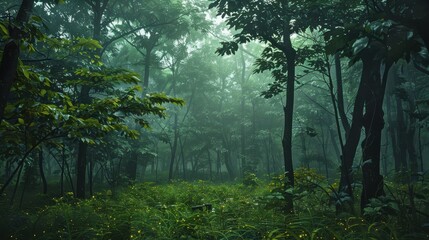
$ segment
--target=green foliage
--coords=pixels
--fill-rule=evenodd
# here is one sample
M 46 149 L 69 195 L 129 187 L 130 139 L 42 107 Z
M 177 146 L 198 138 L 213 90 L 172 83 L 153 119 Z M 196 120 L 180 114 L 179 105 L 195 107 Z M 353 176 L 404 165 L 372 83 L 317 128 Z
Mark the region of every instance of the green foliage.
M 246 172 L 244 177 L 243 180 L 243 184 L 244 186 L 248 186 L 253 187 L 258 186 L 258 183 L 259 181 L 256 175 L 257 174 Z
M 279 203 L 282 197 L 270 192 L 268 186 L 262 184 L 252 189 L 237 185 L 215 185 L 201 181 L 193 183 L 177 182 L 168 185 L 138 184 L 118 192 L 106 191 L 98 194 L 87 200 L 76 200 L 70 192 L 63 197 L 54 199 L 51 205 L 35 210 L 26 210 L 22 213 L 8 210 L 8 206 L 0 206 L 6 221 L 1 223 L 2 239 L 158 239 L 334 239 L 405 239 L 425 236 L 417 231 L 410 233 L 407 229 L 398 226 L 398 222 L 393 218 L 386 216 L 383 221 L 374 223 L 359 217 L 350 216 L 336 217 L 332 211 L 298 210 L 296 214 L 283 216 L 274 209 L 267 208 L 267 199 Z M 313 173 L 303 170 L 296 179 L 322 179 Z M 193 211 L 192 206 L 199 205 L 209 203 L 214 207 L 210 210 Z M 315 195 L 308 194 L 297 201 L 300 205 L 307 201 L 316 204 L 312 199 Z

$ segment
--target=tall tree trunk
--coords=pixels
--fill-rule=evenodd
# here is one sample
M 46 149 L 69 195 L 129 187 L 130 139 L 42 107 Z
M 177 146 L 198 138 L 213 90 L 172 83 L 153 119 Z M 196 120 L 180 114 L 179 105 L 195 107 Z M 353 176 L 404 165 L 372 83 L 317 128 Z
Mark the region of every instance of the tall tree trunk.
M 397 171 L 402 171 L 407 169 L 407 134 L 405 120 L 403 105 L 403 102 L 401 98 L 397 95 L 396 96 L 396 114 L 397 119 L 396 120 L 397 126 L 396 131 L 398 142 L 398 156 L 400 163 L 396 168 Z
M 78 154 L 76 176 L 77 180 L 76 185 L 76 197 L 81 199 L 85 198 L 86 171 L 87 159 L 87 153 L 88 147 L 87 143 L 79 142 L 78 149 Z M 102 22 L 102 17 L 107 6 L 108 0 L 98 0 L 92 3 L 87 2 L 91 7 L 94 13 L 93 20 L 93 39 L 100 41 L 101 36 Z M 88 104 L 91 102 L 90 93 L 91 88 L 87 85 L 83 85 L 80 92 L 79 102 L 84 104 Z
M 350 124 L 347 117 L 345 110 L 344 104 L 343 89 L 343 82 L 341 68 L 341 63 L 340 58 L 338 53 L 336 53 L 334 57 L 335 59 L 336 82 L 337 88 L 337 98 L 338 112 L 344 129 L 347 137 L 350 131 Z
M 209 173 L 210 181 L 214 180 L 213 179 L 212 172 L 212 164 L 210 151 L 211 150 L 207 149 L 207 154 L 209 169 Z
M 15 81 L 16 77 L 16 73 L 19 61 L 20 49 L 19 43 L 22 39 L 23 34 L 18 26 L 21 26 L 29 20 L 34 4 L 34 0 L 23 0 L 21 4 L 20 8 L 15 19 L 15 23 L 13 25 L 10 30 L 11 40 L 4 46 L 2 58 L 0 64 L 0 123 L 4 118 L 4 111 L 6 106 L 8 102 L 10 91 Z
M 365 95 L 366 90 L 367 92 L 366 83 L 366 79 L 371 78 L 370 64 L 365 61 L 363 64 L 363 68 L 361 78 L 355 100 L 354 107 L 350 129 L 349 133 L 347 137 L 342 150 L 341 163 L 341 172 L 339 188 L 339 192 L 348 195 L 352 201 L 348 205 L 351 211 L 354 211 L 353 206 L 353 196 L 352 181 L 353 183 L 352 174 L 352 168 L 354 159 L 359 142 L 361 134 L 361 130 L 363 125 L 363 114 Z M 345 206 L 341 205 L 337 205 L 337 211 L 342 210 Z
M 182 141 L 182 139 L 179 135 L 179 143 L 181 154 L 182 161 L 183 175 L 183 179 L 185 180 L 187 179 L 186 172 L 186 164 L 187 166 L 185 158 L 184 149 Z M 186 140 L 185 138 L 185 142 L 186 144 Z
M 225 164 L 229 177 L 229 178 L 231 181 L 234 180 L 235 176 L 235 173 L 233 165 L 231 159 L 231 153 L 229 147 L 224 153 L 224 158 Z
M 243 51 L 244 50 L 240 51 L 241 69 L 240 83 L 241 87 L 240 106 L 241 116 L 244 120 L 245 112 L 245 86 L 244 88 L 245 82 L 246 64 Z M 245 138 L 246 140 L 245 131 L 245 124 L 241 123 L 243 124 L 240 124 L 240 156 L 242 168 L 241 169 L 241 175 L 244 179 L 244 177 L 247 171 L 249 171 L 246 160 L 246 143 Z
M 216 153 L 217 165 L 216 163 L 217 178 L 221 180 L 222 179 L 221 172 L 221 166 L 222 168 L 221 159 L 221 154 L 219 149 L 216 149 Z
M 60 185 L 60 196 L 63 196 L 64 194 L 64 181 L 65 167 L 65 163 L 66 165 L 65 160 L 66 162 L 65 153 L 65 148 L 63 145 L 62 149 L 61 160 L 61 168 Z
M 418 143 L 419 151 L 420 167 L 420 171 L 423 172 L 424 172 L 423 155 L 423 150 L 422 141 L 421 132 L 422 126 L 419 126 L 418 133 Z
M 302 164 L 308 169 L 310 168 L 310 162 L 307 156 L 306 138 L 305 137 L 306 134 L 303 130 L 300 134 L 301 144 L 301 149 L 302 159 L 303 159 L 301 163 Z M 304 128 L 302 127 L 301 127 L 302 129 Z
M 270 146 L 268 138 L 267 141 L 264 141 L 265 150 L 266 168 L 267 174 L 270 178 L 271 173 L 270 158 Z
M 144 61 L 144 70 L 143 87 L 144 91 L 142 92 L 147 92 L 148 86 L 149 88 L 150 71 L 151 57 L 152 49 L 148 47 L 147 49 L 146 47 L 146 53 Z
M 88 146 L 86 143 L 80 142 L 79 141 L 78 148 L 78 155 L 76 171 L 76 181 L 77 179 L 76 186 L 76 191 L 75 195 L 77 198 L 84 199 L 85 197 L 85 193 L 86 173 L 87 151 Z
M 401 159 L 400 161 L 398 145 L 397 132 L 398 130 L 397 121 L 393 119 L 393 115 L 392 114 L 393 110 L 392 105 L 392 99 L 396 98 L 395 97 L 394 94 L 394 90 L 396 85 L 394 75 L 396 74 L 396 67 L 394 65 L 392 68 L 392 73 L 395 73 L 395 74 L 391 74 L 387 87 L 386 106 L 387 116 L 388 128 L 388 132 L 390 136 L 391 147 L 392 151 L 392 155 L 394 160 L 394 164 L 395 170 L 396 172 L 400 171 Z
M 38 161 L 39 169 L 40 176 L 42 181 L 43 189 L 42 193 L 45 194 L 47 194 L 47 186 L 48 188 L 47 182 L 44 171 L 43 161 L 44 161 L 43 151 L 41 148 L 39 151 Z
M 296 52 L 292 45 L 290 34 L 289 25 L 289 21 L 286 22 L 288 23 L 285 27 L 283 34 L 283 43 L 285 48 L 283 52 L 285 54 L 287 61 L 287 70 L 286 93 L 286 104 L 284 108 L 284 127 L 283 138 L 282 142 L 284 158 L 285 176 L 287 181 L 285 185 L 286 188 L 294 186 L 294 174 L 292 152 L 292 132 L 293 120 L 295 84 L 295 64 Z M 293 212 L 293 195 L 286 193 L 285 200 L 285 212 L 289 213 Z
M 335 57 L 337 85 L 337 94 L 340 96 L 336 100 L 335 96 L 333 80 L 330 70 L 331 69 L 330 64 L 330 59 L 326 56 L 326 64 L 329 70 L 327 73 L 328 77 L 328 85 L 332 104 L 334 111 L 335 122 L 338 134 L 338 137 L 341 148 L 343 148 L 344 144 L 339 119 L 340 117 L 347 136 L 350 130 L 350 128 L 344 109 L 343 99 L 342 86 L 341 69 L 338 54 L 336 54 Z
M 330 127 L 329 128 L 329 133 L 330 137 L 329 135 L 332 145 L 332 147 L 335 153 L 337 158 L 335 159 L 341 159 L 341 155 L 340 150 L 338 146 L 338 144 L 335 137 L 336 136 L 335 134 L 335 130 Z
M 126 175 L 130 182 L 131 183 L 135 181 L 137 176 L 137 165 L 138 167 L 137 158 L 139 157 L 137 151 L 135 150 L 131 150 L 130 154 L 128 154 L 129 158 L 126 162 L 125 165 L 126 171 Z M 134 148 L 136 148 L 135 145 Z
M 93 192 L 94 176 L 94 157 L 92 151 L 89 155 L 89 165 L 88 178 L 89 192 L 90 196 L 93 196 Z
M 381 69 L 381 60 L 376 60 L 376 51 L 370 47 L 371 52 L 362 58 L 364 66 L 368 66 L 368 69 L 363 69 L 363 71 L 370 71 L 370 78 L 366 79 L 367 90 L 365 93 L 365 114 L 363 120 L 363 125 L 365 129 L 365 138 L 362 143 L 362 154 L 363 159 L 362 170 L 363 178 L 362 183 L 361 206 L 361 212 L 364 209 L 371 199 L 384 195 L 384 186 L 383 177 L 380 173 L 381 145 L 382 131 L 384 127 L 384 114 L 382 109 L 385 90 L 388 75 L 391 65 L 390 63 L 385 64 L 383 76 L 381 79 L 380 67 Z
M 415 144 L 416 143 L 415 139 L 416 131 L 417 119 L 412 115 L 416 110 L 416 106 L 415 99 L 411 92 L 408 92 L 408 99 L 407 97 L 408 103 L 409 121 L 407 132 L 407 145 L 409 164 L 412 176 L 412 180 L 416 180 L 417 176 L 418 168 L 418 162 L 417 158 L 418 158 L 416 149 Z
M 177 112 L 174 116 L 174 124 L 173 128 L 174 134 L 173 139 L 173 143 L 171 146 L 171 153 L 169 170 L 169 174 L 168 181 L 171 182 L 173 178 L 174 167 L 177 149 L 178 141 L 178 117 Z

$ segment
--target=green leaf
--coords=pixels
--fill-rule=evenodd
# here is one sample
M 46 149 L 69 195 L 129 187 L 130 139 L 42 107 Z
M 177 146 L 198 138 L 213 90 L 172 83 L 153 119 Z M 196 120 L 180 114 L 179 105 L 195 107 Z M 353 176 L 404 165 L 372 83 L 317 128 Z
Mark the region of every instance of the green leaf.
M 9 36 L 9 32 L 7 28 L 2 24 L 0 22 L 0 28 L 1 34 L 5 36 Z
M 21 70 L 23 74 L 25 77 L 25 78 L 29 79 L 30 78 L 30 74 L 28 70 L 23 66 L 21 66 Z
M 42 96 L 45 96 L 47 92 L 45 89 L 42 89 L 40 92 L 41 97 Z
M 69 100 L 66 101 L 66 102 L 68 106 L 72 107 L 73 105 L 73 103 Z
M 18 123 L 22 125 L 26 124 L 25 123 L 24 119 L 20 118 L 18 118 Z
M 369 40 L 369 38 L 368 37 L 364 37 L 362 38 L 361 38 L 355 41 L 355 42 L 352 47 L 353 48 L 353 52 L 355 55 L 359 53 L 368 46 Z

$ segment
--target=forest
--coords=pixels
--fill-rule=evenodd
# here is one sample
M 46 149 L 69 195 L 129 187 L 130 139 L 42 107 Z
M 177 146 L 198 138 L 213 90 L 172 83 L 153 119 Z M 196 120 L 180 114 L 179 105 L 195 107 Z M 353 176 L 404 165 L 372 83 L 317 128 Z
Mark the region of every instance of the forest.
M 260 239 L 269 240 L 304 239 L 429 239 L 429 0 L 60 0 L 0 0 L 0 239 L 193 239 L 216 240 Z

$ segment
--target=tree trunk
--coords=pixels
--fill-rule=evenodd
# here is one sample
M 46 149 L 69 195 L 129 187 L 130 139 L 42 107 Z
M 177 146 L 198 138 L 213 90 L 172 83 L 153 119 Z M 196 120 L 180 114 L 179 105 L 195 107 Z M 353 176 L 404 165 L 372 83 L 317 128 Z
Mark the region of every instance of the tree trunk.
M 142 92 L 147 92 L 148 87 L 149 87 L 150 69 L 151 59 L 151 55 L 152 49 L 150 48 L 146 48 L 146 53 L 144 61 L 144 70 L 143 87 L 144 91 Z
M 210 151 L 211 150 L 207 149 L 207 154 L 209 169 L 209 173 L 210 181 L 214 180 L 213 179 L 212 172 L 212 164 Z
M 179 143 L 181 154 L 182 161 L 183 175 L 183 180 L 186 180 L 187 179 L 186 172 L 186 162 L 184 153 L 184 149 L 182 141 L 180 135 L 179 137 Z M 186 144 L 186 140 L 185 138 L 185 142 Z
M 174 130 L 173 143 L 171 146 L 171 153 L 169 170 L 169 174 L 168 181 L 171 182 L 173 178 L 173 174 L 175 161 L 177 148 L 178 140 L 178 119 L 177 112 L 174 117 Z
M 271 173 L 270 158 L 270 146 L 268 138 L 265 142 L 264 140 L 265 151 L 266 167 L 267 174 L 270 178 Z
M 10 91 L 15 81 L 16 77 L 16 73 L 19 61 L 20 49 L 19 43 L 23 35 L 21 31 L 17 26 L 21 26 L 29 20 L 34 4 L 34 0 L 23 0 L 17 15 L 13 26 L 10 30 L 10 34 L 11 38 L 9 42 L 4 46 L 2 58 L 0 64 L 0 123 L 4 118 L 4 114 L 5 108 L 8 102 Z
M 346 134 L 345 133 L 346 139 L 350 131 L 350 124 L 349 122 L 346 114 L 344 105 L 343 88 L 342 81 L 343 83 L 341 68 L 341 64 L 339 55 L 338 53 L 334 55 L 335 61 L 336 78 L 337 88 L 337 98 L 338 112 L 344 129 Z
M 284 127 L 283 138 L 282 142 L 284 158 L 285 176 L 287 181 L 284 188 L 294 187 L 294 172 L 293 168 L 292 147 L 292 139 L 293 131 L 292 133 L 293 120 L 295 84 L 295 62 L 296 52 L 292 45 L 290 36 L 289 23 L 285 27 L 283 35 L 283 41 L 285 48 L 283 52 L 285 54 L 287 61 L 287 70 L 286 93 L 286 104 L 284 108 Z M 285 192 L 285 213 L 292 213 L 294 208 L 293 205 L 293 196 Z
M 76 187 L 76 197 L 81 199 L 85 198 L 86 170 L 87 160 L 87 151 L 88 147 L 87 143 L 79 142 L 78 149 L 78 155 L 76 175 L 77 180 Z M 100 0 L 95 2 L 91 6 L 94 13 L 93 20 L 93 39 L 100 41 L 101 33 L 102 24 L 101 26 L 102 17 L 108 1 L 104 1 L 103 4 Z M 87 85 L 82 85 L 81 92 L 79 98 L 79 102 L 84 104 L 88 104 L 91 102 L 90 93 L 91 88 Z
M 387 86 L 386 107 L 387 114 L 388 130 L 390 137 L 391 144 L 392 154 L 394 161 L 395 172 L 399 172 L 400 170 L 401 161 L 399 155 L 398 143 L 397 134 L 398 129 L 396 120 L 393 119 L 392 111 L 392 100 L 395 96 L 394 95 L 394 89 L 396 85 L 394 76 L 390 76 L 389 82 Z M 396 67 L 392 67 L 392 72 L 395 73 L 396 71 Z
M 416 131 L 417 119 L 412 115 L 416 110 L 416 105 L 414 96 L 412 96 L 412 93 L 408 92 L 408 106 L 409 118 L 409 122 L 407 132 L 407 146 L 409 163 L 412 176 L 412 180 L 416 180 L 417 177 L 418 167 L 417 153 L 415 145 L 415 139 Z
M 220 151 L 218 148 L 216 151 L 216 157 L 217 161 L 216 168 L 217 174 L 217 178 L 221 180 L 222 179 L 221 172 L 221 165 L 222 167 L 221 160 L 221 156 Z
M 381 78 L 380 67 L 381 69 L 381 60 L 375 59 L 377 52 L 370 48 L 371 53 L 368 54 L 362 58 L 364 66 L 363 71 L 368 71 L 370 77 L 366 79 L 366 83 L 367 89 L 365 93 L 365 114 L 363 120 L 363 125 L 365 129 L 365 138 L 362 143 L 363 162 L 362 167 L 363 180 L 362 181 L 361 208 L 362 212 L 371 199 L 384 195 L 384 186 L 383 177 L 380 173 L 380 163 L 381 145 L 382 131 L 384 127 L 384 114 L 382 109 L 385 89 L 388 73 L 391 65 L 386 63 L 383 78 Z
M 131 150 L 130 155 L 129 153 L 129 158 L 126 162 L 126 173 L 130 183 L 135 181 L 137 176 L 137 158 L 139 157 L 137 152 L 135 150 Z
M 361 134 L 363 123 L 364 95 L 367 90 L 365 81 L 371 76 L 369 70 L 368 72 L 369 67 L 368 63 L 364 62 L 361 78 L 355 100 L 354 107 L 350 129 L 349 133 L 346 139 L 344 146 L 342 150 L 341 163 L 341 172 L 339 188 L 339 192 L 347 195 L 351 200 L 349 206 L 353 212 L 353 196 L 352 181 L 353 183 L 352 174 L 352 168 L 354 159 Z M 341 210 L 344 206 L 337 205 L 337 210 Z
M 78 156 L 77 163 L 76 176 L 77 180 L 76 185 L 76 197 L 81 199 L 85 198 L 86 171 L 87 159 L 87 154 L 88 144 L 81 141 L 80 141 L 78 145 Z M 79 102 L 85 104 L 89 104 L 91 100 L 89 92 L 90 92 L 90 87 L 86 85 L 85 85 L 83 86 L 82 86 L 79 98 Z
M 78 155 L 76 173 L 77 180 L 76 185 L 76 195 L 75 193 L 76 198 L 84 199 L 85 197 L 85 193 L 86 173 L 87 151 L 88 146 L 86 143 L 80 142 L 79 141 L 78 150 Z
M 230 149 L 228 149 L 224 154 L 225 165 L 228 173 L 229 174 L 229 178 L 231 181 L 234 180 L 235 176 L 235 173 L 234 168 L 231 161 L 231 156 Z
M 89 192 L 90 196 L 93 196 L 93 192 L 94 174 L 94 157 L 92 151 L 89 155 L 89 169 L 88 174 Z
M 48 187 L 46 179 L 44 172 L 43 161 L 44 160 L 43 151 L 41 148 L 39 151 L 39 157 L 38 161 L 40 176 L 42 181 L 43 189 L 42 193 L 45 194 L 47 194 L 47 187 Z
M 243 179 L 247 171 L 249 171 L 247 164 L 248 164 L 246 160 L 246 143 L 245 138 L 246 140 L 245 131 L 245 124 L 240 124 L 240 155 L 241 165 L 242 167 L 240 173 L 241 171 L 241 176 Z M 242 67 L 241 69 L 240 84 L 241 88 L 240 105 L 241 117 L 244 118 L 245 114 L 245 87 L 244 89 L 245 82 L 246 64 L 243 51 L 244 50 L 240 51 L 240 58 Z
M 396 117 L 397 117 L 396 121 L 397 125 L 396 131 L 398 142 L 398 158 L 400 162 L 400 163 L 396 168 L 397 171 L 402 171 L 407 169 L 407 134 L 405 120 L 403 105 L 402 100 L 397 94 L 396 97 Z
M 308 170 L 310 167 L 310 162 L 307 156 L 306 138 L 305 137 L 306 134 L 303 129 L 301 133 L 300 132 L 301 145 L 301 149 L 302 159 L 301 164 L 305 166 Z M 302 129 L 304 128 L 302 127 L 301 127 Z
M 61 168 L 60 185 L 60 196 L 63 196 L 64 194 L 64 181 L 65 167 L 65 163 L 66 165 L 65 160 L 66 162 L 65 155 L 65 148 L 63 145 L 62 149 L 61 164 Z
M 341 155 L 340 150 L 338 146 L 338 144 L 335 138 L 336 134 L 335 136 L 335 132 L 330 126 L 329 128 L 329 132 L 330 138 L 332 145 L 332 146 L 337 158 L 335 159 L 341 159 Z

